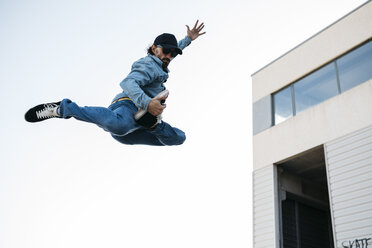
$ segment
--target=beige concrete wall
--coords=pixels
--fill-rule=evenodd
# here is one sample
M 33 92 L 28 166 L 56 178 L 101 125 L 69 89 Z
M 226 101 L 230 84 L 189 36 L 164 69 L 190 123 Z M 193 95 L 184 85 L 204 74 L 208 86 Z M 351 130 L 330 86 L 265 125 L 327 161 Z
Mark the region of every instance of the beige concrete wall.
M 254 171 L 267 165 L 275 163 L 292 156 L 350 133 L 368 126 L 372 125 L 372 79 L 369 81 L 347 91 L 320 104 L 312 107 L 285 121 L 254 136 L 253 137 L 253 157 Z
M 310 72 L 334 59 L 354 47 L 362 43 L 372 37 L 372 0 L 308 40 L 256 73 L 252 77 L 252 93 L 253 91 L 252 101 L 254 102 L 278 90 L 302 77 Z

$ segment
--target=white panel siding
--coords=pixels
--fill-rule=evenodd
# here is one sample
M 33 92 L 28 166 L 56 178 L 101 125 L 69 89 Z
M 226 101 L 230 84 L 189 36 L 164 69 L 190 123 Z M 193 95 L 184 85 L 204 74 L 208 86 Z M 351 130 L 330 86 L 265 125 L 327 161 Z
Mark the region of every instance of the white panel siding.
M 358 239 L 370 238 L 369 245 L 372 245 L 372 126 L 368 127 L 325 144 L 325 154 L 326 160 L 333 224 L 335 240 L 338 248 L 343 248 L 342 243 L 346 244 L 350 241 L 352 242 Z
M 274 168 L 274 164 L 260 169 L 253 172 L 253 248 L 273 248 L 278 247 L 277 231 L 276 208 L 276 178 Z

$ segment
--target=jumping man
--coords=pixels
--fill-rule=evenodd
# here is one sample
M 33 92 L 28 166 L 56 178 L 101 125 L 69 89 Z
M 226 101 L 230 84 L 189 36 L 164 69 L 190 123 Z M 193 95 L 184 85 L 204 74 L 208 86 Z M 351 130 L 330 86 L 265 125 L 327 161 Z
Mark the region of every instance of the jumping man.
M 166 106 L 164 103 L 169 93 L 164 84 L 168 78 L 168 65 L 177 55 L 182 54 L 182 50 L 188 46 L 193 41 L 206 32 L 201 32 L 204 27 L 202 22 L 199 26 L 197 21 L 192 29 L 187 26 L 187 33 L 186 37 L 178 42 L 173 34 L 165 33 L 160 35 L 154 40 L 153 45 L 149 47 L 146 56 L 133 63 L 130 73 L 120 84 L 123 91 L 116 96 L 108 108 L 102 107 L 81 107 L 67 98 L 59 102 L 40 104 L 29 110 L 25 115 L 26 122 L 38 122 L 52 118 L 62 118 L 67 119 L 73 117 L 78 120 L 93 123 L 97 125 L 110 133 L 114 139 L 124 144 L 139 144 L 163 146 L 166 145 L 180 145 L 185 141 L 186 137 L 184 132 L 176 128 L 161 120 L 161 115 Z

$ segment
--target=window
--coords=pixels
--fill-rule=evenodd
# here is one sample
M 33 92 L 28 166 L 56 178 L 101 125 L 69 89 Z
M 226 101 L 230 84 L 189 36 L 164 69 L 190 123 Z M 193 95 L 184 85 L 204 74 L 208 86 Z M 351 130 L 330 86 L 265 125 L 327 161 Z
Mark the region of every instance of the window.
M 300 80 L 294 84 L 296 114 L 308 108 L 324 101 L 338 94 L 338 88 L 337 83 L 336 72 L 334 63 L 331 63 Z
M 372 78 L 372 41 L 370 41 L 334 61 L 324 66 L 280 91 L 272 95 L 273 99 L 274 121 L 274 125 L 278 124 L 306 109 L 322 102 L 330 98 L 346 91 L 358 85 L 367 81 Z
M 338 67 L 339 79 L 340 79 L 341 93 L 364 82 L 372 78 L 372 40 L 370 42 L 356 49 L 340 58 L 336 62 Z
M 291 87 L 287 87 L 276 94 L 273 97 L 275 109 L 275 124 L 277 124 L 293 116 L 293 115 L 292 92 Z

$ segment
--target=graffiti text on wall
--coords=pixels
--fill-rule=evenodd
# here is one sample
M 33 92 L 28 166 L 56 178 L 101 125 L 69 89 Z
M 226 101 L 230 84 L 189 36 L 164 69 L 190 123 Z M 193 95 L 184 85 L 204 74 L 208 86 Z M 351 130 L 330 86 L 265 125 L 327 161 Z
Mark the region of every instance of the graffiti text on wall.
M 357 239 L 350 241 L 343 241 L 342 243 L 342 247 L 345 248 L 368 248 L 368 241 L 372 239 L 370 238 L 364 238 L 362 239 Z

